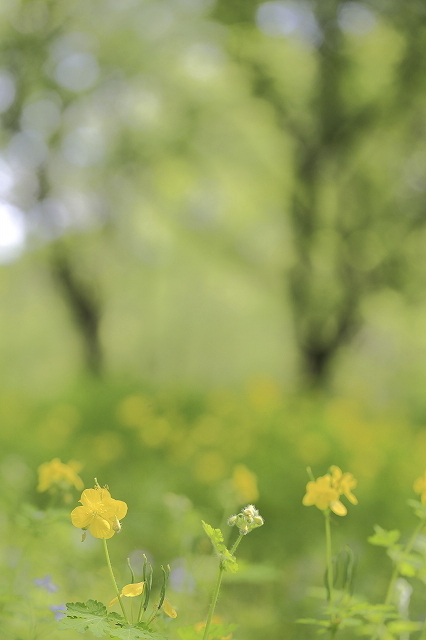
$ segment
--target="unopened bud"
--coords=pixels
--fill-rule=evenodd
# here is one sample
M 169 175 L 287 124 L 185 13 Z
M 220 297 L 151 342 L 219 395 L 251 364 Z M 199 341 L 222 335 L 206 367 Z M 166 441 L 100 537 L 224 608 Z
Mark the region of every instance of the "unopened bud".
M 112 529 L 116 532 L 120 532 L 121 530 L 121 525 L 117 517 L 116 516 L 112 524 Z
M 243 515 L 247 516 L 248 517 L 253 517 L 257 515 L 259 513 L 258 512 L 253 505 L 250 504 L 242 510 Z

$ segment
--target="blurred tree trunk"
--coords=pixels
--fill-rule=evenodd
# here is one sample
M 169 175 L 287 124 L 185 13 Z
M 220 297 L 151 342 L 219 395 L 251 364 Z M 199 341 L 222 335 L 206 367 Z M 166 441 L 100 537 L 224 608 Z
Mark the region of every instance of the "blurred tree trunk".
M 87 368 L 92 374 L 99 376 L 102 371 L 102 349 L 99 336 L 100 312 L 100 306 L 96 296 L 89 286 L 78 277 L 73 268 L 65 248 L 56 246 L 51 258 L 51 268 L 53 276 L 58 284 L 67 305 L 70 310 L 79 333 L 82 339 L 84 351 L 84 357 Z
M 273 107 L 279 127 L 290 134 L 295 142 L 293 194 L 289 212 L 293 234 L 295 257 L 292 268 L 284 274 L 289 289 L 296 336 L 305 378 L 310 385 L 320 386 L 326 383 L 335 357 L 341 348 L 355 336 L 362 324 L 362 304 L 369 293 L 386 286 L 403 289 L 407 259 L 403 252 L 404 240 L 426 222 L 424 206 L 419 216 L 401 216 L 398 207 L 392 202 L 387 202 L 385 193 L 379 208 L 374 197 L 375 183 L 362 166 L 353 167 L 351 160 L 360 143 L 386 123 L 400 124 L 413 110 L 413 100 L 423 87 L 426 62 L 426 45 L 425 32 L 426 12 L 420 3 L 413 3 L 409 8 L 403 1 L 381 9 L 386 18 L 404 37 L 406 46 L 395 74 L 395 85 L 386 97 L 348 109 L 348 98 L 344 96 L 344 83 L 352 67 L 345 36 L 338 24 L 338 10 L 347 3 L 337 0 L 318 0 L 311 5 L 321 34 L 321 42 L 313 48 L 317 69 L 313 96 L 309 105 L 309 125 L 289 110 L 272 72 L 259 56 L 234 51 L 239 63 L 247 66 L 251 74 L 254 95 L 266 101 Z M 370 267 L 363 261 L 364 251 L 372 236 L 380 243 L 389 230 L 393 238 L 386 246 L 382 256 Z M 337 212 L 331 219 L 321 201 L 324 174 L 333 182 L 338 203 Z M 227 12 L 228 2 L 220 0 L 214 14 L 220 20 L 238 22 L 238 7 L 242 4 L 231 0 L 232 9 Z M 240 22 L 253 23 L 256 7 L 263 3 L 252 0 L 249 9 L 240 7 Z M 320 239 L 326 233 L 334 238 L 333 257 L 327 256 Z M 321 260 L 328 260 L 326 269 L 321 269 Z

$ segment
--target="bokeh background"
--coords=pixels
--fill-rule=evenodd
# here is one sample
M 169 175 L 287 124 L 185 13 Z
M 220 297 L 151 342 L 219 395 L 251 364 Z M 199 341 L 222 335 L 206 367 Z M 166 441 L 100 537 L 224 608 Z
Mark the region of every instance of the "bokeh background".
M 319 609 L 311 588 L 322 586 L 324 563 L 321 513 L 301 505 L 309 465 L 320 476 L 334 463 L 357 476 L 359 504 L 334 525 L 335 547 L 349 542 L 359 561 L 356 590 L 379 602 L 391 569 L 385 554 L 364 542 L 375 524 L 408 531 L 414 522 L 405 501 L 412 496 L 412 482 L 426 466 L 426 6 L 423 1 L 149 0 L 3 0 L 0 7 L 0 398 L 1 554 L 0 603 L 8 639 L 58 638 L 46 606 L 71 600 L 112 598 L 99 541 L 81 538 L 68 522 L 68 511 L 77 504 L 78 492 L 53 515 L 46 496 L 36 491 L 38 465 L 53 458 L 79 460 L 86 487 L 96 478 L 130 506 L 121 534 L 111 540 L 111 552 L 123 583 L 128 582 L 126 556 L 138 566 L 145 551 L 156 566 L 169 562 L 173 570 L 170 597 L 184 625 L 204 619 L 215 562 L 200 525 L 201 517 L 217 527 L 246 501 L 234 484 L 238 470 L 247 469 L 257 477 L 259 499 L 247 479 L 247 501 L 255 500 L 266 523 L 241 545 L 242 570 L 226 582 L 218 614 L 239 624 L 238 640 L 314 637 L 314 632 L 293 622 Z M 48 574 L 58 591 L 33 583 Z M 420 597 L 413 610 L 423 611 Z

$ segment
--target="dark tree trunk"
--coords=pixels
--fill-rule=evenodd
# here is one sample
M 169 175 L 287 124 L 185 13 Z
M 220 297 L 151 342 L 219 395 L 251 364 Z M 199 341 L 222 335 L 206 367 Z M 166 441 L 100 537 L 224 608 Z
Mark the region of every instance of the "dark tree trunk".
M 81 281 L 73 270 L 65 250 L 54 252 L 51 261 L 52 273 L 70 309 L 75 323 L 83 342 L 85 360 L 87 368 L 92 374 L 99 376 L 102 371 L 102 350 L 99 337 L 100 307 L 96 297 L 87 284 Z

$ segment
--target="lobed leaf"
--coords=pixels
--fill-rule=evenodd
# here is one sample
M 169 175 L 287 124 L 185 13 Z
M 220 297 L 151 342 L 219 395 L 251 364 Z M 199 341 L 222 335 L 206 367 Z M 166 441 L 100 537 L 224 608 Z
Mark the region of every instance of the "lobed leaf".
M 202 524 L 205 532 L 210 539 L 214 548 L 222 563 L 224 569 L 233 573 L 238 572 L 238 566 L 235 558 L 227 548 L 224 543 L 223 535 L 220 529 L 215 529 L 203 521 Z
M 401 535 L 399 530 L 392 530 L 388 531 L 377 525 L 374 526 L 375 534 L 372 536 L 368 537 L 368 542 L 374 545 L 386 547 L 393 547 Z
M 84 603 L 79 602 L 66 604 L 67 609 L 66 614 L 58 623 L 58 628 L 62 630 L 72 629 L 80 633 L 84 633 L 88 631 L 96 637 L 111 636 L 112 632 L 111 621 L 121 622 L 122 618 L 116 614 L 108 614 L 106 607 L 100 602 L 93 600 L 89 600 Z

